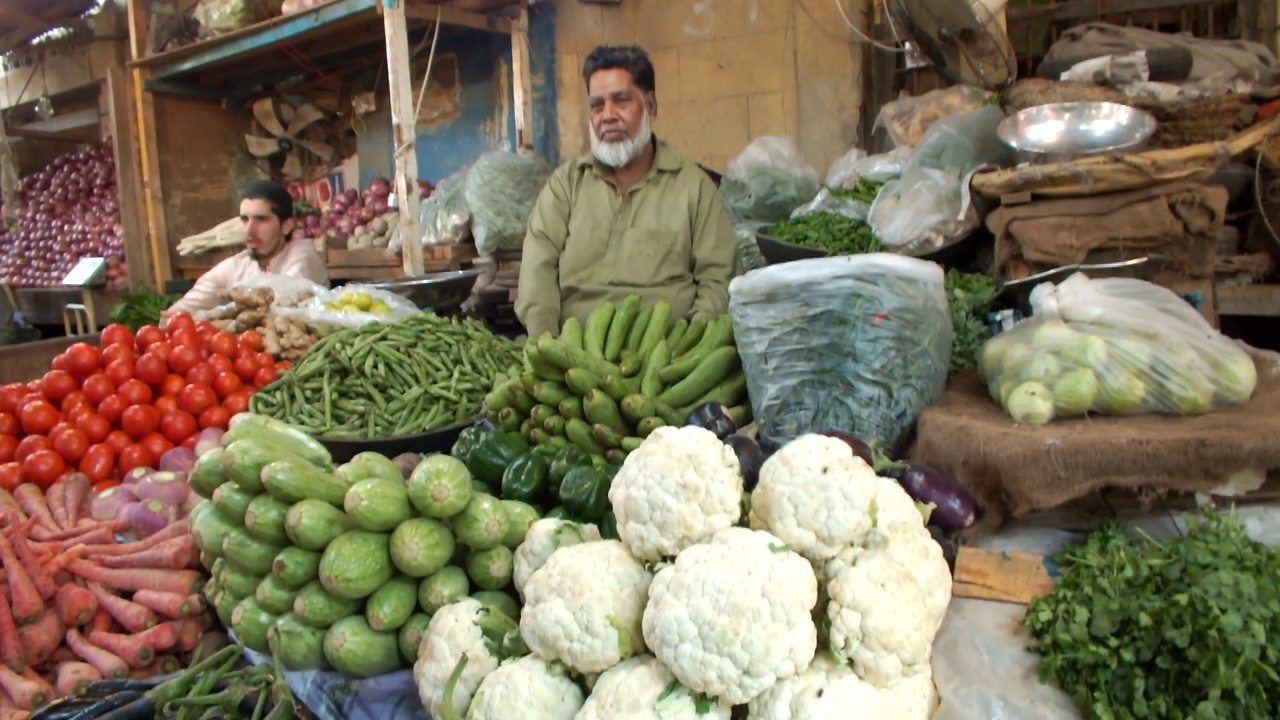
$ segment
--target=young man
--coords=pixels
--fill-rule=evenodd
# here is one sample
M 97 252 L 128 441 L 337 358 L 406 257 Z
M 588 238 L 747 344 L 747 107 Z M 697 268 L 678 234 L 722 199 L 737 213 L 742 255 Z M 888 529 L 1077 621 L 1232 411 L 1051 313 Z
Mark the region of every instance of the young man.
M 202 275 L 184 297 L 163 314 L 162 322 L 180 312 L 195 313 L 217 306 L 219 294 L 232 288 L 245 279 L 262 274 L 301 276 L 327 288 L 329 281 L 325 259 L 308 240 L 292 241 L 290 236 L 295 224 L 292 198 L 284 187 L 268 181 L 256 181 L 246 190 L 240 205 L 240 218 L 244 225 L 246 250 L 224 260 Z
M 583 319 L 599 304 L 637 294 L 649 305 L 665 298 L 672 305 L 674 318 L 710 319 L 727 311 L 728 283 L 735 273 L 736 239 L 716 186 L 706 174 L 672 147 L 653 136 L 650 123 L 657 117 L 654 70 L 646 53 L 638 47 L 598 47 L 586 58 L 583 71 L 588 93 L 591 152 L 556 169 L 531 213 L 523 249 L 516 312 L 530 337 L 557 332 L 568 317 Z

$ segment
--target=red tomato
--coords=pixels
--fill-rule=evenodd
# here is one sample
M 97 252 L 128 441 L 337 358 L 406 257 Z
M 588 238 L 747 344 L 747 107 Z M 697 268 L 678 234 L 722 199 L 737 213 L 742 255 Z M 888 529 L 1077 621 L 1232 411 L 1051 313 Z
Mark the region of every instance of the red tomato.
M 169 374 L 159 387 L 160 393 L 163 396 L 176 398 L 182 389 L 187 383 L 185 379 L 180 375 L 174 374 Z
M 118 457 L 123 451 L 123 450 L 133 444 L 133 439 L 128 436 L 128 434 L 121 430 L 113 430 L 104 441 L 105 444 L 111 447 Z
M 101 351 L 95 346 L 82 342 L 71 345 L 66 351 L 68 368 L 72 373 L 80 377 L 87 377 L 97 371 L 100 367 Z
M 62 456 L 52 450 L 43 450 L 31 454 L 22 461 L 22 471 L 24 479 L 37 485 L 42 488 L 46 488 L 54 482 L 66 469 L 66 463 Z
M 157 327 L 148 325 L 139 329 L 136 336 L 136 344 L 138 349 L 145 352 L 153 345 L 158 342 L 165 340 L 165 333 Z
M 112 396 L 116 391 L 116 386 L 112 380 L 104 374 L 95 374 L 85 380 L 82 386 L 82 391 L 86 399 L 91 403 L 96 405 L 102 402 L 108 397 Z
M 90 442 L 95 444 L 103 442 L 111 432 L 112 428 L 111 424 L 108 420 L 97 414 L 88 414 L 75 419 L 75 427 L 86 435 Z
M 149 385 L 157 386 L 164 382 L 169 373 L 167 362 L 156 354 L 148 353 L 140 357 L 135 363 L 134 376 Z
M 101 337 L 101 343 L 103 347 L 121 344 L 133 345 L 134 339 L 133 334 L 127 327 L 117 324 L 112 324 L 103 329 Z
M 198 419 L 201 429 L 214 428 L 227 429 L 231 418 L 231 413 L 225 408 L 221 406 L 212 406 L 201 413 Z
M 70 466 L 80 462 L 90 447 L 89 441 L 86 435 L 77 429 L 72 428 L 63 432 L 54 439 L 54 449 Z
M 211 353 L 217 354 L 229 357 L 234 357 L 238 349 L 238 345 L 236 337 L 230 333 L 226 332 L 218 332 L 207 339 L 207 346 Z
M 64 352 L 54 357 L 50 364 L 51 369 L 67 371 L 69 370 L 69 364 L 68 357 Z
M 204 354 L 204 339 L 197 333 L 193 330 L 183 330 L 171 335 L 170 342 L 174 349 L 182 347 L 193 349 L 203 358 Z
M 118 395 L 111 395 L 100 403 L 96 408 L 97 414 L 104 418 L 113 426 L 119 422 L 124 411 L 129 405 Z
M 79 382 L 71 373 L 59 370 L 52 370 L 44 376 L 42 383 L 42 389 L 45 396 L 52 402 L 58 402 L 79 389 Z
M 199 438 L 199 434 L 193 434 L 183 441 L 180 446 L 190 450 L 194 451 Z
M 194 367 L 202 361 L 202 353 L 195 347 L 184 345 L 178 345 L 171 352 L 169 356 L 168 363 L 171 370 L 178 375 L 185 375 Z
M 19 418 L 24 432 L 29 435 L 46 433 L 60 421 L 60 414 L 54 406 L 44 400 L 26 404 L 22 409 Z
M 11 436 L 0 436 L 0 464 L 8 463 L 12 461 L 18 444 L 18 440 Z
M 200 363 L 189 371 L 185 376 L 185 380 L 188 385 L 196 384 L 211 385 L 216 378 L 217 372 L 212 363 Z
M 20 384 L 10 384 L 0 388 L 0 412 L 16 413 L 19 409 L 18 404 L 21 399 L 26 395 L 26 389 L 24 385 Z
M 21 464 L 17 462 L 10 462 L 0 465 L 0 487 L 11 492 L 23 483 L 21 468 Z
M 260 352 L 256 354 L 257 364 L 259 368 L 265 368 L 267 367 L 274 368 L 276 360 L 269 354 L 264 352 Z
M 157 432 L 154 432 L 149 434 L 138 443 L 146 449 L 151 458 L 153 458 L 153 465 L 162 456 L 175 446 L 161 434 Z
M 161 358 L 167 362 L 172 350 L 172 346 L 170 342 L 166 340 L 163 340 L 152 344 L 148 349 L 147 352 Z
M 83 391 L 77 389 L 66 395 L 62 400 L 60 404 L 60 409 L 65 413 L 69 413 L 78 406 L 92 406 Z
M 140 444 L 130 444 L 118 453 L 118 461 L 117 466 L 120 474 L 124 475 L 139 467 L 151 467 L 154 463 L 154 459 L 147 448 Z
M 221 373 L 214 380 L 213 387 L 219 398 L 225 399 L 232 394 L 242 389 L 243 383 L 239 377 L 233 373 Z
M 95 409 L 86 401 L 82 401 L 72 406 L 65 412 L 66 420 L 74 424 L 82 416 L 94 414 Z
M 194 332 L 196 325 L 194 318 L 189 313 L 183 312 L 179 312 L 170 317 L 166 326 L 166 329 L 171 336 L 177 332 L 186 331 Z
M 0 412 L 0 436 L 17 437 L 21 432 L 21 426 L 19 420 L 14 414 L 7 412 Z
M 197 334 L 204 338 L 211 336 L 217 332 L 217 328 L 211 323 L 207 321 L 196 321 L 195 328 Z
M 27 457 L 32 454 L 39 451 L 52 449 L 52 441 L 47 437 L 40 435 L 33 435 L 25 438 L 20 441 L 15 449 L 14 460 L 21 462 Z
M 253 384 L 258 388 L 262 388 L 275 382 L 278 380 L 278 374 L 273 366 L 269 367 L 261 367 L 255 374 Z
M 110 479 L 107 479 L 94 483 L 92 487 L 95 494 L 101 494 L 107 490 L 121 485 L 121 481 Z
M 122 398 L 127 406 L 142 405 L 149 404 L 153 398 L 153 393 L 148 384 L 138 379 L 131 379 L 120 385 L 116 395 Z
M 74 423 L 63 421 L 58 423 L 46 433 L 45 433 L 48 438 L 56 443 L 57 438 L 61 433 L 74 428 Z
M 105 368 L 105 373 L 118 388 L 134 378 L 134 363 L 121 359 L 111 363 Z
M 259 368 L 256 361 L 256 357 L 252 355 L 245 355 L 238 358 L 234 361 L 234 373 L 239 376 L 243 382 L 251 383 Z
M 293 369 L 293 364 L 289 362 L 285 361 L 280 361 L 275 364 L 275 368 L 279 374 L 289 370 Z
M 160 423 L 160 431 L 169 441 L 178 445 L 197 433 L 199 429 L 196 418 L 190 413 L 179 410 L 165 414 Z
M 153 406 L 146 404 L 137 404 L 126 409 L 123 413 L 121 419 L 121 428 L 131 437 L 139 440 L 158 429 L 161 418 L 159 411 Z
M 240 348 L 257 352 L 262 350 L 264 344 L 264 340 L 261 334 L 255 330 L 248 330 L 240 335 L 238 342 Z
M 161 415 L 162 417 L 179 409 L 178 401 L 175 397 L 169 396 L 162 396 L 155 399 L 152 404 Z
M 194 415 L 198 415 L 207 409 L 217 404 L 218 400 L 217 396 L 212 388 L 204 384 L 192 384 L 184 388 L 179 396 L 179 405 L 181 409 Z
M 222 406 L 228 410 L 233 416 L 240 413 L 248 411 L 250 395 L 248 391 L 243 390 L 231 394 L 224 399 Z
M 101 360 L 102 365 L 106 366 L 118 360 L 123 360 L 128 362 L 131 366 L 136 362 L 137 356 L 132 346 L 120 344 L 108 346 L 102 351 Z

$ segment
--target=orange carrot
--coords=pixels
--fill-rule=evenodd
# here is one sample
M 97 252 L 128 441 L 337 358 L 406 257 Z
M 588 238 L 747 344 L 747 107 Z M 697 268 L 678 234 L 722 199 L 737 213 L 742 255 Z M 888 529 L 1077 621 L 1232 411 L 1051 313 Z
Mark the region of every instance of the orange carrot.
M 5 665 L 16 671 L 20 671 L 25 668 L 25 664 L 20 637 L 5 593 L 0 593 L 0 657 Z
M 108 651 L 121 658 L 133 668 L 141 668 L 149 664 L 154 657 L 155 652 L 153 647 L 141 640 L 138 635 L 127 635 L 105 632 L 91 632 L 88 636 L 88 640 L 95 645 Z
M 84 518 L 74 527 L 63 530 L 52 532 L 38 525 L 33 529 L 32 534 L 33 539 L 45 543 L 53 543 L 60 547 L 67 547 L 78 542 L 89 544 L 99 543 L 106 544 L 115 544 L 115 533 L 123 532 L 129 529 L 129 522 L 125 519 L 119 519 L 107 521 L 98 521 Z
M 55 482 L 45 490 L 45 500 L 52 516 L 59 528 L 64 530 L 73 526 L 69 521 L 66 506 L 66 496 L 65 491 L 66 487 L 64 482 Z
M 177 522 L 169 525 L 155 534 L 131 543 L 112 543 L 89 545 L 87 549 L 87 557 L 96 558 L 104 556 L 126 555 L 149 549 L 172 539 L 188 535 L 189 531 L 185 523 Z
M 65 696 L 79 693 L 92 683 L 102 679 L 101 674 L 92 665 L 79 661 L 62 662 L 55 671 L 55 689 L 60 696 Z
M 13 496 L 26 516 L 37 518 L 39 524 L 45 527 L 48 531 L 56 533 L 63 529 L 57 523 L 52 515 L 45 498 L 39 487 L 33 484 L 27 483 L 17 487 L 13 492 Z
M 56 592 L 57 588 L 42 559 L 38 558 L 36 552 L 28 540 L 28 534 L 35 521 L 29 521 L 13 527 L 14 535 L 11 542 L 19 562 L 23 567 L 39 595 L 44 600 L 49 600 Z M 10 519 L 16 520 L 16 515 Z
M 110 631 L 114 625 L 114 620 L 108 612 L 99 605 L 98 609 L 93 618 L 89 626 L 88 631 Z
M 204 606 L 202 597 L 194 594 L 186 596 L 170 593 L 162 593 L 149 590 L 140 590 L 132 595 L 133 601 L 169 618 L 176 619 L 192 616 L 202 611 Z
M 155 625 L 158 621 L 154 613 L 148 608 L 113 594 L 95 582 L 91 582 L 86 585 L 97 600 L 98 604 L 108 612 L 114 620 L 131 633 L 139 632 Z
M 151 548 L 130 554 L 102 557 L 96 561 L 105 568 L 146 568 L 180 570 L 187 568 L 197 559 L 198 553 L 193 537 L 189 534 L 174 538 Z
M 95 645 L 77 631 L 69 628 L 66 635 L 66 643 L 75 654 L 93 666 L 103 677 L 114 678 L 122 678 L 127 676 L 129 672 L 128 663 L 106 650 Z
M 93 481 L 81 472 L 74 473 L 64 482 L 65 486 L 66 502 L 65 502 L 69 526 L 74 526 L 83 518 L 82 514 L 86 509 L 86 505 L 92 492 Z
M 67 568 L 84 580 L 121 590 L 133 592 L 143 589 L 149 589 L 161 592 L 171 592 L 184 595 L 197 592 L 203 587 L 205 579 L 199 572 L 187 570 L 178 571 L 158 569 L 112 569 L 79 559 L 67 563 Z
M 57 648 L 61 642 L 65 628 L 55 611 L 47 610 L 34 622 L 19 628 L 18 633 L 23 649 L 24 659 L 28 667 L 41 666 Z
M 48 665 L 53 667 L 66 662 L 76 661 L 78 658 L 63 644 L 61 644 L 50 656 L 47 661 Z
M 188 666 L 179 660 L 176 656 L 167 654 L 165 655 L 159 655 L 153 660 L 152 667 L 156 670 L 158 675 L 167 675 L 181 670 Z
M 199 645 L 204 632 L 204 626 L 199 618 L 188 618 L 172 623 L 178 631 L 177 648 L 183 652 L 193 652 Z
M 47 703 L 51 696 L 44 683 L 31 680 L 13 671 L 6 666 L 0 664 L 0 685 L 19 708 L 29 710 L 36 709 Z
M 133 637 L 144 643 L 158 652 L 166 652 L 172 650 L 180 638 L 180 630 L 174 623 L 166 621 L 140 633 L 136 633 Z
M 60 618 L 68 627 L 78 627 L 89 623 L 97 612 L 98 604 L 96 597 L 91 592 L 84 588 L 73 584 L 65 584 L 58 589 L 55 604 Z
M 0 561 L 7 571 L 7 581 L 12 602 L 11 606 L 15 620 L 21 625 L 32 621 L 43 611 L 44 605 L 30 578 L 18 560 L 11 544 L 4 535 L 0 533 Z
M 0 511 L 7 512 L 12 510 L 22 513 L 20 505 L 9 491 L 4 489 L 0 488 Z M 1 691 L 0 696 L 5 695 Z M 22 518 L 25 520 L 25 513 Z

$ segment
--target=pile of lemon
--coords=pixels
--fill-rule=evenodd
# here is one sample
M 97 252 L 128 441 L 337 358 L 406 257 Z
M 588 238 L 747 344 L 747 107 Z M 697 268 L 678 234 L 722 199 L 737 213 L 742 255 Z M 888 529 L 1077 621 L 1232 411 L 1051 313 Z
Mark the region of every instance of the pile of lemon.
M 372 297 L 370 294 L 362 292 L 346 292 L 339 296 L 336 302 L 323 302 L 323 307 L 330 311 L 342 313 L 360 313 L 389 314 L 393 309 L 382 299 Z

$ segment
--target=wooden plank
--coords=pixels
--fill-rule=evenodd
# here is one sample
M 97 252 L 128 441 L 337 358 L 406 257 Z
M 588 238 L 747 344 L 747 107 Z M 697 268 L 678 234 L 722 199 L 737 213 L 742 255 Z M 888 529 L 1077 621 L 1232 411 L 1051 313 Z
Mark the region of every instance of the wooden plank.
M 405 0 L 387 0 L 387 5 L 383 10 L 388 72 L 389 102 L 392 124 L 394 183 L 400 217 L 400 225 L 403 241 L 403 268 L 406 275 L 415 276 L 423 273 L 422 239 L 419 215 L 419 199 L 416 148 L 416 118 L 412 84 Z
M 52 359 L 77 342 L 95 342 L 97 338 L 89 339 L 82 337 L 63 337 L 0 347 L 0 384 L 25 383 L 39 378 L 48 372 Z
M 162 182 L 153 98 L 143 90 L 149 71 L 142 69 L 133 69 L 133 85 L 136 123 L 138 132 L 137 141 L 142 175 L 141 180 L 151 256 L 155 281 L 160 282 L 171 276 L 170 257 L 167 241 L 168 235 L 163 206 Z
M 394 255 L 389 255 L 384 249 L 352 250 L 338 250 L 327 250 L 327 262 L 330 267 L 340 266 L 347 267 L 368 267 L 379 268 L 388 266 L 399 267 L 402 262 Z
M 1025 604 L 1034 598 L 1045 595 L 1053 588 L 1054 580 L 1050 568 L 1053 563 L 1044 556 L 1028 553 L 995 551 L 961 546 L 958 551 L 953 582 L 952 597 Z
M 1235 0 L 1073 0 L 1067 2 L 1046 6 L 1016 8 L 1007 10 L 1007 19 L 1010 24 L 1033 22 L 1087 20 L 1094 19 L 1111 14 L 1128 14 L 1150 12 L 1227 4 Z
M 131 72 L 119 67 L 109 71 L 107 85 L 109 124 L 116 164 L 118 199 L 122 226 L 124 231 L 124 249 L 129 270 L 128 283 L 131 289 L 158 287 L 162 279 L 154 276 L 155 266 L 147 236 L 146 216 L 140 165 L 138 161 L 137 138 L 130 84 Z
M 496 33 L 507 34 L 512 32 L 512 21 L 504 17 L 493 15 L 485 15 L 458 9 L 451 5 L 427 2 L 426 0 L 405 0 L 405 9 L 406 17 L 414 19 L 435 22 L 438 16 L 442 25 L 449 25 Z
M 511 34 L 512 54 L 513 101 L 515 117 L 517 152 L 526 155 L 532 155 L 534 151 L 533 140 L 533 113 L 532 106 L 533 86 L 531 68 L 531 53 L 528 32 L 528 9 L 521 8 L 513 22 Z
M 1222 316 L 1280 317 L 1280 285 L 1257 285 L 1235 286 L 1220 284 L 1216 289 L 1217 313 Z
M 146 0 L 126 0 L 126 10 L 130 56 L 130 61 L 137 61 L 147 56 L 151 49 L 147 44 L 149 35 L 150 5 Z

